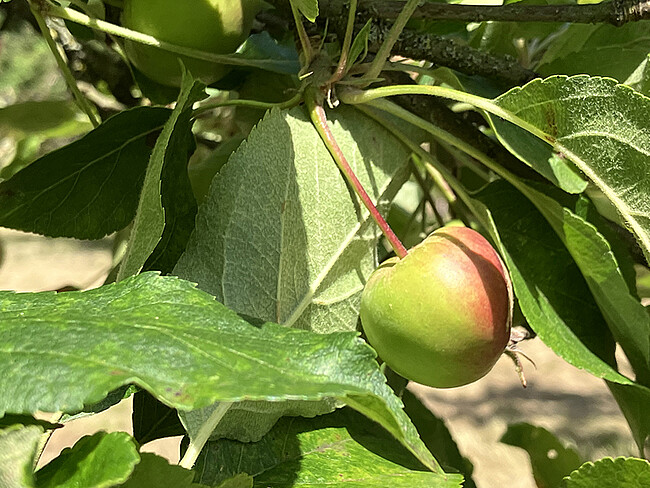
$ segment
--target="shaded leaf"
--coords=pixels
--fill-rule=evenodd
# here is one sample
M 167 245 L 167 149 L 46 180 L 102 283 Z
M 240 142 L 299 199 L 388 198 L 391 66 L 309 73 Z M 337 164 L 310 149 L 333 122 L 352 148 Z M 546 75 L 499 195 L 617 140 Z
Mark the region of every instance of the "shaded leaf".
M 401 396 L 405 411 L 412 420 L 425 444 L 446 472 L 457 472 L 462 474 L 464 478 L 463 488 L 475 488 L 475 484 L 472 478 L 473 466 L 471 462 L 461 454 L 457 445 L 443 420 L 437 417 L 409 390 L 405 390 Z
M 565 479 L 565 484 L 566 488 L 590 488 L 594 487 L 623 488 L 637 488 L 650 486 L 650 463 L 645 459 L 627 458 L 620 457 L 615 459 L 609 458 L 604 458 L 593 463 L 591 462 L 586 463 Z
M 39 441 L 43 429 L 36 425 L 22 425 L 16 424 L 0 430 L 0 485 L 4 488 L 34 488 L 33 466 Z
M 191 116 L 193 104 L 204 97 L 205 85 L 186 75 L 183 79 L 181 90 L 177 104 L 157 140 L 147 168 L 138 206 L 125 255 L 121 263 L 117 278 L 118 281 L 139 272 L 148 260 L 148 269 L 166 268 L 162 272 L 169 272 L 182 252 L 192 227 L 196 207 L 192 195 L 187 174 L 187 164 L 190 154 L 194 147 Z M 161 191 L 165 192 L 161 200 Z M 161 184 L 161 177 L 166 180 Z
M 284 45 L 280 44 L 270 36 L 268 32 L 264 31 L 250 35 L 238 49 L 233 57 L 246 59 L 257 60 L 263 63 L 259 67 L 271 72 L 289 74 L 297 74 L 300 69 L 300 64 L 297 52 L 293 44 Z
M 135 468 L 130 478 L 125 483 L 120 485 L 122 488 L 143 488 L 147 487 L 158 488 L 191 488 L 194 477 L 194 472 L 183 468 L 177 465 L 170 465 L 166 459 L 151 453 L 140 453 L 141 460 Z
M 488 119 L 499 141 L 514 155 L 529 166 L 534 169 L 551 182 L 568 193 L 582 193 L 587 187 L 587 181 L 579 174 L 572 163 L 546 143 L 533 135 L 518 127 L 497 117 L 487 114 Z
M 81 439 L 71 448 L 67 448 L 56 458 L 36 472 L 37 488 L 107 488 L 115 486 L 127 480 L 140 460 L 134 440 L 127 433 L 121 432 L 108 433 L 100 432 L 91 436 L 86 436 Z
M 60 149 L 49 153 L 15 174 L 11 179 L 0 184 L 0 225 L 7 227 L 55 237 L 73 237 L 81 239 L 97 239 L 126 226 L 133 218 L 137 205 L 137 196 L 141 187 L 152 145 L 149 137 L 161 128 L 169 116 L 169 110 L 161 108 L 141 107 L 118 113 L 79 140 Z
M 511 275 L 516 296 L 526 320 L 543 341 L 566 361 L 597 376 L 627 383 L 631 381 L 617 373 L 612 366 L 615 344 L 607 325 L 578 267 L 560 239 L 533 204 L 506 182 L 497 180 L 476 195 L 477 200 L 487 206 L 501 245 L 501 250 Z
M 208 443 L 198 460 L 195 468 L 199 475 L 198 482 L 213 485 L 238 473 L 245 473 L 254 477 L 254 486 L 260 488 L 269 486 L 280 487 L 303 486 L 307 488 L 324 486 L 367 487 L 459 487 L 463 477 L 456 474 L 433 473 L 425 470 L 412 455 L 398 444 L 388 433 L 372 422 L 352 410 L 344 409 L 331 414 L 310 419 L 286 417 L 279 421 L 274 428 L 257 443 L 241 443 L 237 441 L 223 440 Z
M 165 405 L 158 400 L 145 390 L 141 390 L 134 395 L 133 400 L 133 409 L 132 416 L 134 437 L 141 445 L 156 439 L 186 434 L 180 421 L 176 410 Z
M 124 384 L 133 383 L 145 388 L 166 404 L 182 410 L 201 408 L 217 401 L 266 400 L 315 400 L 331 397 L 348 404 L 381 424 L 431 469 L 438 470 L 437 464 L 418 437 L 399 400 L 385 384 L 371 349 L 353 333 L 317 334 L 272 324 L 256 328 L 191 284 L 174 277 L 160 277 L 153 273 L 146 273 L 87 292 L 18 294 L 0 291 L 0 333 L 3 339 L 0 349 L 0 412 L 75 411 Z
M 0 130 L 7 130 L 25 135 L 39 135 L 43 137 L 69 137 L 83 133 L 92 129 L 92 124 L 88 121 L 87 116 L 81 113 L 73 101 L 64 101 L 44 100 L 42 101 L 28 101 L 0 108 Z
M 645 22 L 631 22 L 618 27 L 606 24 L 596 25 L 574 24 L 569 26 L 556 38 L 536 69 L 543 77 L 555 74 L 585 74 L 611 77 L 623 82 L 631 75 L 645 58 L 650 50 L 650 26 Z
M 319 13 L 318 4 L 318 0 L 291 0 L 291 4 L 301 12 L 310 22 L 314 22 Z
M 525 423 L 508 425 L 506 433 L 501 437 L 500 442 L 524 449 L 529 455 L 533 471 L 533 476 L 537 485 L 549 488 L 560 488 L 563 478 L 581 465 L 582 461 L 576 450 L 570 447 L 566 447 L 551 433 L 546 429 Z
M 650 433 L 650 422 L 646 413 L 650 405 L 650 391 L 621 375 L 609 364 L 613 364 L 613 343 L 603 324 L 604 317 L 617 340 L 622 337 L 629 350 L 643 354 L 643 342 L 649 338 L 645 332 L 649 318 L 642 306 L 631 295 L 606 242 L 593 226 L 551 198 L 522 183 L 517 184 L 536 207 L 537 211 L 504 182 L 496 182 L 479 194 L 479 199 L 490 207 L 491 215 L 483 219 L 489 226 L 493 217 L 493 235 L 499 238 L 500 247 L 511 275 L 520 306 L 528 322 L 547 345 L 570 363 L 608 381 L 628 420 L 637 444 L 641 447 Z M 639 373 L 643 374 L 643 358 L 631 356 L 636 362 Z M 550 224 L 548 228 L 539 217 L 538 210 Z M 586 305 L 593 302 L 595 297 L 599 309 Z M 565 248 L 557 240 L 558 233 Z M 617 398 L 619 390 L 625 398 Z

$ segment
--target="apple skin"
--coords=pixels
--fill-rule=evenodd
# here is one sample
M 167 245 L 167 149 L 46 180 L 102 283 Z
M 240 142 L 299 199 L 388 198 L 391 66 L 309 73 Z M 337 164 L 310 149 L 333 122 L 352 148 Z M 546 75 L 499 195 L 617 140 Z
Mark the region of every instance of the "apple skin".
M 509 276 L 499 256 L 486 239 L 474 230 L 464 227 L 445 227 L 437 230 L 416 246 L 402 259 L 392 257 L 375 270 L 367 282 L 362 297 L 360 311 L 363 328 L 370 344 L 390 367 L 405 378 L 426 385 L 439 388 L 457 387 L 476 381 L 490 371 L 504 350 L 509 340 L 512 309 L 512 294 Z
M 125 0 L 122 16 L 122 24 L 127 28 L 151 35 L 161 40 L 185 47 L 193 48 L 217 54 L 230 54 L 248 37 L 254 17 L 259 9 L 259 0 Z M 136 67 L 148 77 L 161 84 L 169 86 L 180 86 L 181 80 L 180 58 L 193 76 L 209 84 L 221 78 L 230 71 L 231 67 L 175 54 L 158 48 L 126 40 L 125 47 L 127 56 Z

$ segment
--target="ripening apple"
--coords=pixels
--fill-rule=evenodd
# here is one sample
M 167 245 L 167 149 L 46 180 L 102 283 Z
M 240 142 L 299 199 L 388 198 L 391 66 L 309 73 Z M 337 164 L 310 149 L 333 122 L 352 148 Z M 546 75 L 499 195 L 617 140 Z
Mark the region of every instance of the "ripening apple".
M 509 340 L 512 304 L 512 293 L 508 274 L 498 254 L 484 237 L 474 230 L 464 227 L 445 227 L 437 230 L 408 252 L 407 257 L 389 259 L 376 269 L 369 279 L 363 292 L 360 312 L 363 328 L 370 344 L 392 369 L 406 378 L 425 385 L 442 388 L 461 386 L 475 381 L 489 372 L 503 352 Z
M 158 39 L 174 44 L 217 54 L 228 54 L 233 52 L 249 35 L 253 19 L 259 9 L 259 0 L 125 0 L 122 15 L 122 24 L 130 29 L 154 36 Z M 127 56 L 136 67 L 148 77 L 159 83 L 170 86 L 180 86 L 181 72 L 178 60 L 180 58 L 193 76 L 209 84 L 221 78 L 230 70 L 228 66 L 188 57 L 128 40 L 125 44 Z

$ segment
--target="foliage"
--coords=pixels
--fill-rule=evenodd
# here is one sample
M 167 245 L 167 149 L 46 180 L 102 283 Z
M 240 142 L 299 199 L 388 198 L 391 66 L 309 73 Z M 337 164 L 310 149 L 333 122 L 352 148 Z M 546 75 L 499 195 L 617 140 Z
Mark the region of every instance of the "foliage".
M 364 285 L 379 262 L 423 240 L 432 231 L 455 220 L 484 234 L 499 252 L 511 276 L 520 323 L 567 362 L 605 381 L 629 423 L 640 456 L 584 462 L 581 446 L 567 447 L 548 430 L 525 424 L 511 425 L 501 441 L 527 450 L 538 486 L 646 486 L 650 469 L 643 452 L 650 436 L 650 269 L 650 108 L 648 67 L 650 24 L 645 20 L 610 26 L 620 2 L 506 1 L 504 6 L 458 6 L 467 2 L 427 2 L 422 11 L 402 33 L 391 31 L 391 1 L 363 2 L 351 26 L 338 1 L 273 0 L 258 17 L 253 32 L 232 54 L 202 52 L 120 27 L 120 3 L 116 0 L 11 0 L 0 11 L 0 226 L 51 236 L 98 240 L 110 236 L 116 242 L 115 265 L 104 285 L 94 290 L 64 293 L 0 293 L 0 483 L 9 488 L 69 486 L 252 487 L 382 486 L 473 487 L 472 469 L 445 426 L 382 363 L 360 333 L 359 306 Z M 207 87 L 183 67 L 181 87 L 160 86 L 123 59 L 124 42 L 157 44 L 175 54 L 233 66 L 226 77 Z M 134 393 L 134 435 L 99 433 L 85 438 L 36 471 L 42 440 L 71 419 L 100 411 Z M 142 443 L 184 433 L 180 467 L 139 449 Z M 509 11 L 522 12 L 521 23 L 485 21 Z M 488 8 L 475 23 L 457 16 L 461 9 Z M 617 346 L 634 369 L 630 376 L 616 363 Z M 60 412 L 60 423 L 35 419 L 37 411 Z M 397 56 L 388 66 L 377 53 L 382 44 Z M 516 342 L 506 352 L 517 358 Z

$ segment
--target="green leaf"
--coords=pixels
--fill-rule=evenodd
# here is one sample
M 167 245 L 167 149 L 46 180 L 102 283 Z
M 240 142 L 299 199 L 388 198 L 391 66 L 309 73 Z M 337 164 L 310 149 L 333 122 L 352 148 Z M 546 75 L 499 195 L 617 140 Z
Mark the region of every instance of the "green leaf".
M 294 487 L 315 488 L 325 486 L 338 486 L 366 488 L 405 487 L 460 487 L 463 477 L 456 474 L 433 473 L 424 469 L 411 454 L 397 443 L 392 436 L 372 422 L 352 410 L 344 409 L 331 414 L 310 419 L 286 417 L 279 421 L 274 428 L 258 443 L 241 443 L 237 441 L 223 440 L 208 443 L 199 458 L 195 467 L 199 482 L 214 485 L 238 473 L 245 473 L 254 477 L 254 487 Z
M 471 462 L 461 454 L 457 445 L 443 420 L 437 417 L 409 390 L 405 389 L 401 397 L 404 404 L 405 411 L 412 420 L 425 444 L 446 472 L 457 472 L 462 474 L 464 478 L 463 488 L 475 488 L 476 486 L 472 478 L 473 466 Z
M 188 236 L 193 226 L 195 207 L 187 173 L 187 163 L 194 147 L 191 116 L 193 104 L 204 97 L 205 85 L 195 81 L 189 76 L 184 76 L 180 94 L 176 106 L 157 140 L 147 168 L 135 218 L 129 239 L 128 247 L 117 276 L 118 281 L 138 273 L 150 256 L 149 269 L 164 268 L 163 272 L 169 272 L 184 248 Z M 161 189 L 161 177 L 165 178 Z M 189 202 L 180 198 L 192 198 Z M 161 190 L 165 193 L 161 200 Z
M 645 58 L 650 50 L 650 26 L 645 22 L 631 22 L 619 27 L 603 24 L 597 26 L 574 24 L 567 27 L 560 36 L 556 38 L 550 48 L 545 54 L 536 70 L 543 76 L 547 76 L 555 74 L 585 74 L 611 77 L 623 82 L 630 76 Z
M 108 433 L 100 432 L 91 436 L 86 436 L 81 439 L 71 448 L 67 448 L 56 458 L 36 473 L 37 488 L 109 488 L 124 482 L 130 477 L 140 460 L 134 440 L 127 433 L 121 432 Z
M 319 12 L 318 4 L 318 0 L 290 0 L 291 5 L 295 8 L 307 18 L 310 22 L 314 22 Z
M 497 117 L 487 114 L 488 119 L 498 139 L 506 149 L 522 161 L 535 170 L 551 182 L 566 192 L 574 194 L 583 192 L 587 187 L 587 181 L 579 174 L 572 163 L 546 143 L 533 135 L 518 127 Z
M 510 425 L 500 441 L 506 444 L 522 448 L 527 451 L 532 465 L 533 475 L 537 485 L 549 488 L 559 488 L 564 477 L 579 467 L 582 463 L 579 455 L 575 449 L 565 446 L 548 430 L 525 423 Z
M 0 225 L 7 227 L 55 237 L 73 237 L 81 239 L 97 239 L 126 226 L 133 218 L 137 205 L 137 199 L 151 149 L 149 137 L 161 128 L 169 116 L 169 110 L 161 108 L 141 107 L 125 111 L 111 118 L 79 140 L 44 156 L 17 173 L 9 180 L 0 184 Z
M 34 488 L 33 466 L 40 437 L 43 431 L 41 427 L 34 425 L 25 426 L 16 424 L 0 430 L 0 485 L 4 488 Z
M 368 38 L 372 21 L 370 18 L 364 26 L 360 29 L 353 42 L 350 49 L 348 63 L 351 65 L 358 62 L 362 62 L 365 58 L 368 52 Z
M 200 288 L 216 296 L 217 300 L 239 313 L 265 320 L 322 333 L 357 329 L 359 301 L 365 280 L 376 267 L 376 242 L 379 234 L 366 211 L 353 196 L 316 130 L 300 108 L 289 111 L 270 111 L 213 180 L 209 194 L 199 210 L 196 229 L 173 274 L 198 283 Z M 334 113 L 329 125 L 360 180 L 375 201 L 381 201 L 383 211 L 406 177 L 409 153 L 380 126 L 349 107 L 342 107 Z M 257 440 L 283 415 L 316 415 L 332 411 L 333 404 L 298 404 L 270 405 L 248 404 L 237 405 L 227 413 L 214 434 L 245 441 Z M 181 413 L 181 418 L 191 434 L 205 419 L 209 412 Z
M 348 404 L 381 424 L 431 469 L 438 470 L 437 464 L 420 440 L 397 398 L 385 384 L 371 349 L 353 333 L 318 334 L 271 324 L 255 327 L 189 283 L 174 277 L 161 277 L 153 273 L 145 273 L 108 286 L 84 292 L 18 294 L 0 291 L 0 334 L 3 338 L 0 348 L 0 412 L 22 413 L 37 411 L 77 411 L 85 404 L 97 401 L 121 385 L 133 383 L 145 388 L 169 406 L 184 410 L 200 408 L 218 401 L 265 400 L 317 400 L 330 396 Z
M 16 424 L 20 424 L 26 426 L 33 425 L 38 426 L 46 430 L 52 429 L 56 429 L 61 427 L 64 425 L 57 423 L 52 423 L 41 419 L 37 419 L 30 415 L 18 415 L 8 414 L 1 418 L 0 419 L 0 429 L 6 428 Z
M 165 488 L 191 488 L 195 473 L 176 465 L 170 465 L 166 459 L 151 453 L 140 453 L 141 461 L 135 468 L 130 478 L 123 484 L 119 487 L 126 488 L 142 488 L 146 487 Z
M 647 460 L 634 458 L 626 458 L 620 457 L 615 459 L 609 458 L 604 458 L 593 463 L 587 462 L 565 479 L 565 484 L 566 488 L 591 488 L 596 487 L 619 488 L 637 488 L 650 486 L 650 464 Z
M 360 296 L 366 279 L 376 266 L 375 247 L 379 234 L 366 211 L 351 193 L 319 135 L 301 109 L 288 111 L 270 111 L 213 180 L 208 197 L 199 210 L 196 229 L 174 271 L 180 277 L 198 282 L 198 286 L 238 313 L 299 328 L 325 332 L 356 329 Z M 374 201 L 388 202 L 405 179 L 409 154 L 384 128 L 349 107 L 342 107 L 332 114 L 330 125 L 339 144 L 347 155 L 354 170 Z
M 253 484 L 254 482 L 252 477 L 246 474 L 242 474 L 235 475 L 235 476 L 224 481 L 218 485 L 218 488 L 253 488 Z
M 24 135 L 39 135 L 43 137 L 71 137 L 93 129 L 92 125 L 88 120 L 86 115 L 82 114 L 73 101 L 62 101 L 45 100 L 41 101 L 28 101 L 0 108 L 0 131 L 6 130 Z
M 613 361 L 615 344 L 604 319 L 591 294 L 586 282 L 574 260 L 552 228 L 531 202 L 505 181 L 493 182 L 475 196 L 488 208 L 501 245 L 502 254 L 508 267 L 519 304 L 529 324 L 544 342 L 566 361 L 599 377 L 630 384 L 630 380 L 620 375 L 609 363 Z
M 624 83 L 647 96 L 650 95 L 650 66 L 648 63 L 649 58 L 647 55 L 632 74 L 626 79 Z
M 132 417 L 134 438 L 142 445 L 156 439 L 180 435 L 184 435 L 185 431 L 178 417 L 177 411 L 163 404 L 149 393 L 142 389 L 133 396 L 133 410 Z
M 537 209 L 536 210 L 503 181 L 492 184 L 478 195 L 479 200 L 489 207 L 491 213 L 483 219 L 499 240 L 501 250 L 511 275 L 516 295 L 528 322 L 548 346 L 570 363 L 608 381 L 629 423 L 636 441 L 641 448 L 650 433 L 650 420 L 645 412 L 650 408 L 650 391 L 621 375 L 607 363 L 613 364 L 613 343 L 603 324 L 604 317 L 615 336 L 621 336 L 629 351 L 642 353 L 643 341 L 647 340 L 648 314 L 630 293 L 606 242 L 593 226 L 553 199 L 525 185 L 517 183 Z M 643 358 L 629 357 L 636 362 L 639 373 L 643 374 Z M 546 225 L 537 212 L 542 213 L 551 226 Z M 595 297 L 598 309 L 591 304 Z
M 647 176 L 650 148 L 650 134 L 647 130 L 647 113 L 650 109 L 650 99 L 610 79 L 581 76 L 568 77 L 559 76 L 541 80 L 535 80 L 520 88 L 516 88 L 493 100 L 504 112 L 502 116 L 554 145 L 555 150 L 571 161 L 592 181 L 596 184 L 616 207 L 638 239 L 646 257 L 650 262 L 650 180 Z
M 291 74 L 298 74 L 300 67 L 298 55 L 293 43 L 285 45 L 280 44 L 270 36 L 269 32 L 264 31 L 250 35 L 242 45 L 237 49 L 236 53 L 233 57 L 237 58 L 263 62 L 259 67 L 267 71 L 278 73 Z

